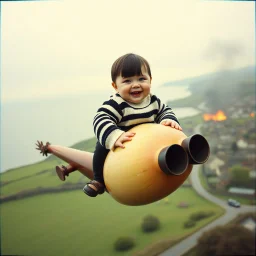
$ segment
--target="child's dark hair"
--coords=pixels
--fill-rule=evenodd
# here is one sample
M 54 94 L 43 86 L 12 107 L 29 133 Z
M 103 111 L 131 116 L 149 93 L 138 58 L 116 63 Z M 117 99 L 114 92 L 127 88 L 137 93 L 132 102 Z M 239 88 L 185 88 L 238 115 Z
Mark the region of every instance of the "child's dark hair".
M 123 77 L 129 77 L 137 75 L 139 76 L 143 74 L 141 70 L 143 66 L 151 78 L 151 72 L 149 64 L 144 58 L 138 55 L 131 53 L 124 55 L 120 57 L 114 62 L 112 66 L 111 73 L 112 81 L 115 82 L 117 77 L 117 76 L 121 75 Z

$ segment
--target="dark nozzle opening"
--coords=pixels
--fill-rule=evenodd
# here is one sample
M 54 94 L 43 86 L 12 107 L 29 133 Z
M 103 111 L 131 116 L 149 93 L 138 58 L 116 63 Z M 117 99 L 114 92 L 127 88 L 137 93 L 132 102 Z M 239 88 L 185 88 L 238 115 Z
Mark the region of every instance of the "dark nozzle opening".
M 161 169 L 164 173 L 169 174 L 176 175 L 180 175 L 185 172 L 188 166 L 188 157 L 186 152 L 180 145 L 176 144 L 163 148 L 159 154 L 158 158 L 158 162 Z
M 183 140 L 181 146 L 185 149 L 188 154 L 189 158 L 189 163 L 192 164 L 202 164 L 206 162 L 208 160 L 210 152 L 210 148 L 208 143 L 206 139 L 201 135 L 199 134 L 195 134 Z

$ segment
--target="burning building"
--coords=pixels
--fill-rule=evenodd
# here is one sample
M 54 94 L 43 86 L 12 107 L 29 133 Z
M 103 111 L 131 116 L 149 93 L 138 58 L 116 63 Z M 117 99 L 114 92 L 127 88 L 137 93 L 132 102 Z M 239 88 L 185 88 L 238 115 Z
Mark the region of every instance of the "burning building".
M 215 114 L 209 114 L 207 113 L 203 115 L 204 120 L 207 121 L 213 120 L 214 121 L 223 121 L 227 119 L 227 117 L 223 111 L 222 110 L 218 110 Z

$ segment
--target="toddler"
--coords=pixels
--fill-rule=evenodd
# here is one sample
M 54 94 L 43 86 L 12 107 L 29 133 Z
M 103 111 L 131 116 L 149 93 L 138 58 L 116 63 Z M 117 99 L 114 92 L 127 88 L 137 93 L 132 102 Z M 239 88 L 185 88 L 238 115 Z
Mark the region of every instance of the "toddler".
M 130 53 L 120 57 L 113 63 L 111 71 L 112 81 L 112 85 L 116 92 L 110 99 L 104 102 L 97 112 L 93 122 L 95 136 L 98 140 L 96 146 L 93 159 L 93 164 L 94 180 L 87 183 L 83 190 L 88 196 L 94 197 L 105 192 L 105 188 L 103 174 L 103 166 L 109 150 L 118 147 L 125 148 L 123 143 L 127 141 L 131 141 L 136 134 L 128 131 L 134 126 L 145 123 L 156 123 L 177 129 L 182 130 L 178 120 L 171 108 L 161 102 L 161 100 L 150 92 L 152 78 L 149 64 L 142 56 Z

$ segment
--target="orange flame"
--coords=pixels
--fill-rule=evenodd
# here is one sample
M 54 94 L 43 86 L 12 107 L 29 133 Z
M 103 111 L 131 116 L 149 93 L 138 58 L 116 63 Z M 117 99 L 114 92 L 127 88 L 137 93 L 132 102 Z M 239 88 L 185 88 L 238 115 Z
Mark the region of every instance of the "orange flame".
M 254 117 L 255 115 L 255 113 L 253 112 L 249 114 L 251 115 L 249 116 Z
M 215 114 L 204 114 L 203 117 L 205 121 L 211 121 L 209 120 L 218 121 L 223 121 L 227 119 L 227 118 L 225 114 L 222 110 L 218 110 Z

